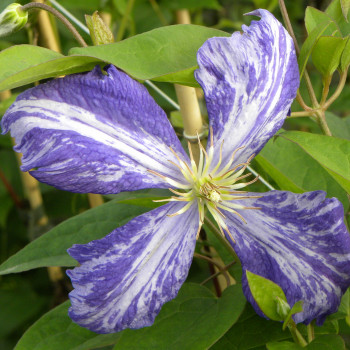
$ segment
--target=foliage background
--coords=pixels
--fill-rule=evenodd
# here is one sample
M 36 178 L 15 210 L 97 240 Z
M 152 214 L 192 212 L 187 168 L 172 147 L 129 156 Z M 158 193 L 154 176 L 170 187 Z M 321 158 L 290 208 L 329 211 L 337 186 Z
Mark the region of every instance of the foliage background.
M 49 219 L 48 225 L 40 226 L 35 225 L 39 213 L 31 210 L 23 190 L 17 161 L 13 151 L 9 135 L 0 136 L 0 264 L 34 239 L 66 219 L 86 211 L 89 207 L 87 195 L 76 194 L 60 191 L 40 183 L 40 187 L 43 197 L 43 207 L 39 209 L 45 212 Z M 0 348 L 4 350 L 13 349 L 18 340 L 29 326 L 47 312 L 66 300 L 71 287 L 69 279 L 65 276 L 54 281 L 50 280 L 46 268 L 40 268 L 17 274 L 0 276 Z M 242 15 L 257 8 L 267 8 L 282 21 L 277 0 L 234 1 L 230 0 L 135 0 L 131 18 L 127 23 L 125 37 L 145 32 L 158 27 L 175 23 L 174 10 L 181 8 L 189 8 L 193 23 L 231 32 L 240 29 L 243 23 L 250 24 L 251 18 Z M 297 192 L 319 189 L 327 190 L 329 195 L 337 196 L 344 203 L 346 216 L 349 221 L 349 207 L 346 194 L 321 166 L 308 155 L 300 152 L 298 146 L 279 137 L 275 143 L 270 142 L 258 157 L 253 166 L 277 188 Z M 290 334 L 281 331 L 280 324 L 267 321 L 257 316 L 251 308 L 247 306 L 234 329 L 229 330 L 223 338 L 211 348 L 215 350 L 232 348 L 243 349 L 265 349 L 265 342 L 290 339 Z M 61 0 L 59 3 L 83 22 L 84 14 L 91 14 L 96 10 L 111 13 L 111 28 L 116 35 L 127 6 L 127 0 Z M 341 95 L 332 106 L 332 112 L 326 116 L 334 136 L 350 140 L 350 87 L 347 82 Z M 288 0 L 286 4 L 299 43 L 303 42 L 307 35 L 304 23 L 305 10 L 307 5 L 323 10 L 329 5 L 329 1 L 314 1 Z M 36 16 L 34 13 L 27 28 L 0 41 L 0 51 L 13 45 L 27 43 L 36 38 Z M 321 133 L 319 126 L 308 118 L 296 118 L 287 121 L 283 127 L 288 130 L 300 130 Z M 207 263 L 195 258 L 190 272 L 189 281 L 198 283 L 206 279 L 211 273 Z M 61 24 L 53 20 L 63 55 L 67 54 L 70 48 L 78 46 L 70 34 Z M 350 347 L 350 329 L 342 319 L 339 323 L 330 319 L 319 332 L 341 333 Z M 182 126 L 178 113 L 174 111 L 172 106 L 152 91 L 149 91 L 170 116 L 180 135 Z M 322 89 L 321 77 L 311 64 L 308 67 L 315 91 L 320 96 Z M 13 89 L 11 98 L 0 103 L 0 115 L 2 115 L 18 93 L 27 87 Z M 156 83 L 171 98 L 176 99 L 173 85 L 165 83 Z M 2 0 L 0 4 L 0 12 L 12 1 Z M 306 88 L 303 84 L 300 91 L 308 104 Z M 114 221 L 106 219 L 105 229 L 107 233 Z M 252 190 L 264 190 L 264 186 L 257 184 Z M 128 197 L 124 194 L 118 198 L 123 204 Z M 67 331 L 61 337 L 68 337 L 71 325 L 67 325 Z M 210 290 L 215 291 L 215 284 L 205 284 Z M 336 76 L 331 86 L 331 90 L 335 89 L 337 82 Z M 292 110 L 297 112 L 301 108 L 295 103 Z M 145 198 L 161 193 L 145 193 Z M 237 277 L 238 271 L 232 268 L 232 273 Z M 202 110 L 205 115 L 205 106 L 202 98 Z M 89 37 L 82 33 L 86 41 L 90 43 Z M 119 349 L 131 348 L 120 345 Z M 209 306 L 202 301 L 204 309 Z M 287 151 L 290 156 L 287 160 L 285 155 Z M 17 1 L 23 5 L 28 1 Z M 115 197 L 107 195 L 106 200 Z M 105 349 L 113 348 L 108 345 Z M 62 315 L 66 312 L 63 308 Z

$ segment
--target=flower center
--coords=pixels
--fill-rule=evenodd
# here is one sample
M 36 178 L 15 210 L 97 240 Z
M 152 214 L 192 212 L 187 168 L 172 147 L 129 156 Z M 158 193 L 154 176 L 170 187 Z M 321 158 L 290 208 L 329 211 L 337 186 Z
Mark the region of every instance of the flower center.
M 261 198 L 257 196 L 246 195 L 247 191 L 238 190 L 256 181 L 258 177 L 248 182 L 239 182 L 253 174 L 242 175 L 246 169 L 254 155 L 251 156 L 246 162 L 238 164 L 232 167 L 236 152 L 245 147 L 240 147 L 234 151 L 228 163 L 223 167 L 221 166 L 222 158 L 222 150 L 223 142 L 221 145 L 219 159 L 216 164 L 213 164 L 214 156 L 214 150 L 213 139 L 211 136 L 211 141 L 208 153 L 204 148 L 198 139 L 198 145 L 200 149 L 200 154 L 198 166 L 194 160 L 190 143 L 188 143 L 191 165 L 186 163 L 171 149 L 176 158 L 178 163 L 170 162 L 180 169 L 184 179 L 179 179 L 179 182 L 169 178 L 151 170 L 150 172 L 161 177 L 172 186 L 181 189 L 177 192 L 171 188 L 168 189 L 176 195 L 160 201 L 181 201 L 188 202 L 181 210 L 168 216 L 175 216 L 183 213 L 188 210 L 195 200 L 198 206 L 200 222 L 199 230 L 204 221 L 206 208 L 211 213 L 218 225 L 222 234 L 224 235 L 223 230 L 227 231 L 234 242 L 234 240 L 227 227 L 223 210 L 236 214 L 242 221 L 246 223 L 245 218 L 236 210 L 255 209 L 261 209 L 256 207 L 248 207 L 241 204 L 235 203 L 235 201 L 249 198 Z

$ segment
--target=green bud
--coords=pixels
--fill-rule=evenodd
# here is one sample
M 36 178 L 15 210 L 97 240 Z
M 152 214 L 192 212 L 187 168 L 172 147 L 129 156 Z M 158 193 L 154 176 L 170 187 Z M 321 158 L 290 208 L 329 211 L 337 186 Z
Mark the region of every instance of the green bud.
M 112 33 L 108 26 L 105 24 L 103 20 L 99 15 L 97 11 L 95 11 L 92 16 L 86 15 L 85 16 L 86 22 L 89 29 L 91 38 L 94 45 L 108 44 L 114 42 L 114 38 Z
M 10 34 L 14 33 L 18 31 L 24 27 L 28 20 L 28 13 L 21 10 L 22 5 L 17 3 L 13 3 L 8 6 L 0 15 L 0 37 L 6 36 Z
M 285 320 L 288 315 L 290 311 L 290 307 L 288 303 L 286 301 L 279 297 L 276 297 L 277 311 L 278 315 L 280 316 L 282 320 Z

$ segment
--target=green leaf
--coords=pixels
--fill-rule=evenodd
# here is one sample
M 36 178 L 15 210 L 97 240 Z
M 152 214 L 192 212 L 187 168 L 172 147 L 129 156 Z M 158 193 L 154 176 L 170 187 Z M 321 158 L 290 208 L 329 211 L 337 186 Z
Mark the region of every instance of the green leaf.
M 284 321 L 282 329 L 285 330 L 288 325 L 289 321 L 291 320 L 293 315 L 299 313 L 303 311 L 303 301 L 301 300 L 299 301 L 297 301 L 290 310 Z
M 279 342 L 270 343 L 266 344 L 268 350 L 300 350 L 304 349 L 309 350 L 345 350 L 345 346 L 344 342 L 340 336 L 336 335 L 322 335 L 317 337 L 309 344 L 305 347 L 302 347 L 294 343 L 290 342 L 283 342 L 277 343 Z
M 298 145 L 300 147 L 323 167 L 349 194 L 350 192 L 350 141 L 328 136 L 296 131 L 289 131 L 279 134 L 279 136 L 291 141 Z
M 349 35 L 350 33 L 350 24 L 344 17 L 343 11 L 342 9 L 340 0 L 333 0 L 328 7 L 325 12 L 328 15 L 337 23 L 339 28 L 340 28 L 342 36 L 345 37 Z
M 349 203 L 346 192 L 326 170 L 314 159 L 302 150 L 299 146 L 292 142 L 281 137 L 276 137 L 268 142 L 263 149 L 255 159 L 258 163 L 269 175 L 276 183 L 280 189 L 297 193 L 302 193 L 307 191 L 322 190 L 326 191 L 328 197 L 337 197 L 342 203 L 346 212 L 350 204 Z
M 83 328 L 72 322 L 68 315 L 68 308 L 71 302 L 67 301 L 60 305 L 43 316 L 28 329 L 16 345 L 15 350 L 73 350 L 88 350 L 115 343 L 120 336 L 120 333 L 100 335 Z
M 96 64 L 111 63 L 122 69 L 136 79 L 142 80 L 149 79 L 171 82 L 175 82 L 193 86 L 199 86 L 194 78 L 193 73 L 197 66 L 196 55 L 197 51 L 208 38 L 215 36 L 229 36 L 230 34 L 214 29 L 193 25 L 174 25 L 153 30 L 116 43 L 84 48 L 74 48 L 70 51 L 71 55 L 67 57 L 44 48 L 28 45 L 14 46 L 0 52 L 0 66 L 7 68 L 0 72 L 0 91 L 17 87 L 43 79 L 91 70 Z
M 184 128 L 183 119 L 181 113 L 182 112 L 175 110 L 177 111 L 172 111 L 170 114 L 170 120 L 173 127 L 182 128 Z
M 219 299 L 212 295 L 208 289 L 196 284 L 185 284 L 181 289 L 178 295 L 175 299 L 164 305 L 153 326 L 149 328 L 145 328 L 137 330 L 125 330 L 113 350 L 122 350 L 126 349 L 131 350 L 179 350 L 200 350 L 207 349 L 225 334 L 228 329 L 237 321 L 245 306 L 245 299 L 240 285 L 231 286 L 224 290 L 223 294 Z
M 317 41 L 325 31 L 331 24 L 331 20 L 326 20 L 318 24 L 312 31 L 307 38 L 303 44 L 298 59 L 299 69 L 300 75 L 300 79 L 302 78 L 307 62 L 312 51 Z
M 326 335 L 322 335 L 317 337 L 309 344 L 304 348 L 302 349 L 313 350 L 345 350 L 345 345 L 343 339 L 338 335 L 333 334 L 330 334 Z
M 104 61 L 115 65 L 137 79 L 144 80 L 148 79 L 166 81 L 164 76 L 171 74 L 171 80 L 193 85 L 197 84 L 192 73 L 197 66 L 196 55 L 197 51 L 208 38 L 215 36 L 230 36 L 230 34 L 214 29 L 193 25 L 173 25 L 152 30 L 148 32 L 137 35 L 116 43 L 91 47 L 71 49 L 69 53 L 75 55 L 82 55 Z
M 206 288 L 196 284 L 185 283 L 180 290 L 177 297 L 164 305 L 153 326 L 137 330 L 127 330 L 113 334 L 99 335 L 81 327 L 71 321 L 67 314 L 70 303 L 67 301 L 45 315 L 29 328 L 17 344 L 15 350 L 85 350 L 98 348 L 117 342 L 116 349 L 140 350 L 144 349 L 161 350 L 181 349 L 200 350 L 207 348 L 225 333 L 228 328 L 238 319 L 245 305 L 245 300 L 240 286 L 231 286 L 224 291 L 221 298 L 217 298 Z
M 350 63 L 350 35 L 343 39 L 346 40 L 346 43 L 343 51 L 341 56 L 340 65 L 340 69 L 341 71 L 345 71 L 348 67 Z
M 226 350 L 230 349 L 241 350 L 262 350 L 266 349 L 265 344 L 269 342 L 274 342 L 282 340 L 291 340 L 291 335 L 289 331 L 283 331 L 280 323 L 267 320 L 257 315 L 251 306 L 247 304 L 246 308 L 242 315 L 238 321 L 210 350 Z
M 12 275 L 10 280 L 3 280 L 0 289 L 0 339 L 7 335 L 14 332 L 24 326 L 29 322 L 31 322 L 37 318 L 46 306 L 47 301 L 44 296 L 37 295 L 32 286 L 28 282 L 23 279 L 19 279 L 18 275 L 16 279 Z
M 332 75 L 336 70 L 339 66 L 343 51 L 348 39 L 343 39 L 343 38 L 328 36 L 321 36 L 318 40 L 312 51 L 312 60 L 317 70 L 321 73 L 323 77 L 328 77 Z
M 340 0 L 341 7 L 344 18 L 348 23 L 348 14 L 350 6 L 350 1 L 348 0 Z
M 46 266 L 74 266 L 78 263 L 69 256 L 66 250 L 76 243 L 87 243 L 95 239 L 102 238 L 116 228 L 125 224 L 134 217 L 156 207 L 150 198 L 138 198 L 128 200 L 126 203 L 117 199 L 95 208 L 89 210 L 81 214 L 67 220 L 55 227 L 45 234 L 30 243 L 25 247 L 6 261 L 0 267 L 0 275 L 4 274 L 20 272 L 35 268 Z
M 328 14 L 310 6 L 309 5 L 306 9 L 305 14 L 305 24 L 307 31 L 309 35 L 318 25 L 319 23 L 331 21 L 332 22 L 329 26 L 324 32 L 324 35 L 331 36 L 336 32 L 338 31 L 340 34 L 340 29 L 338 25 Z
M 277 342 L 267 343 L 266 346 L 268 350 L 299 350 L 306 349 L 292 342 L 287 342 L 287 341 L 285 342 Z
M 350 140 L 350 116 L 346 117 L 342 117 L 342 118 L 336 115 L 331 112 L 326 111 L 326 119 L 328 126 L 329 127 L 331 131 L 333 136 Z
M 95 58 L 75 56 L 67 57 L 55 52 L 41 47 L 28 45 L 18 45 L 9 48 L 0 52 L 0 66 L 7 68 L 0 71 L 0 91 L 14 88 L 34 82 L 43 79 L 69 74 L 86 71 L 91 69 L 101 61 Z
M 269 280 L 261 276 L 255 274 L 247 270 L 246 274 L 250 290 L 254 299 L 258 305 L 261 310 L 269 319 L 277 321 L 282 321 L 284 317 L 281 317 L 277 311 L 277 298 L 279 298 L 286 302 L 287 302 L 286 296 L 280 286 Z

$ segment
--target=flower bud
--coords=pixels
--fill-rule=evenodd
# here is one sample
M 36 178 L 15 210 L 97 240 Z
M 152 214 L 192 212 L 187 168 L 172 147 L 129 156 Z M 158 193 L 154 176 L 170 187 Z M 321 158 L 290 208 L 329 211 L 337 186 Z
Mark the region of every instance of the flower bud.
M 285 320 L 289 313 L 290 309 L 290 307 L 288 303 L 284 300 L 279 297 L 276 298 L 277 308 L 277 312 L 280 317 L 284 320 Z
M 112 43 L 114 42 L 114 38 L 112 33 L 108 26 L 105 24 L 103 20 L 99 15 L 97 11 L 95 11 L 92 16 L 86 15 L 85 16 L 86 22 L 89 29 L 91 38 L 94 45 L 99 45 Z
M 0 15 L 0 37 L 6 36 L 10 34 L 14 33 L 20 30 L 27 23 L 28 17 L 28 13 L 21 10 L 22 5 L 17 3 L 13 3 L 6 7 L 4 11 Z

